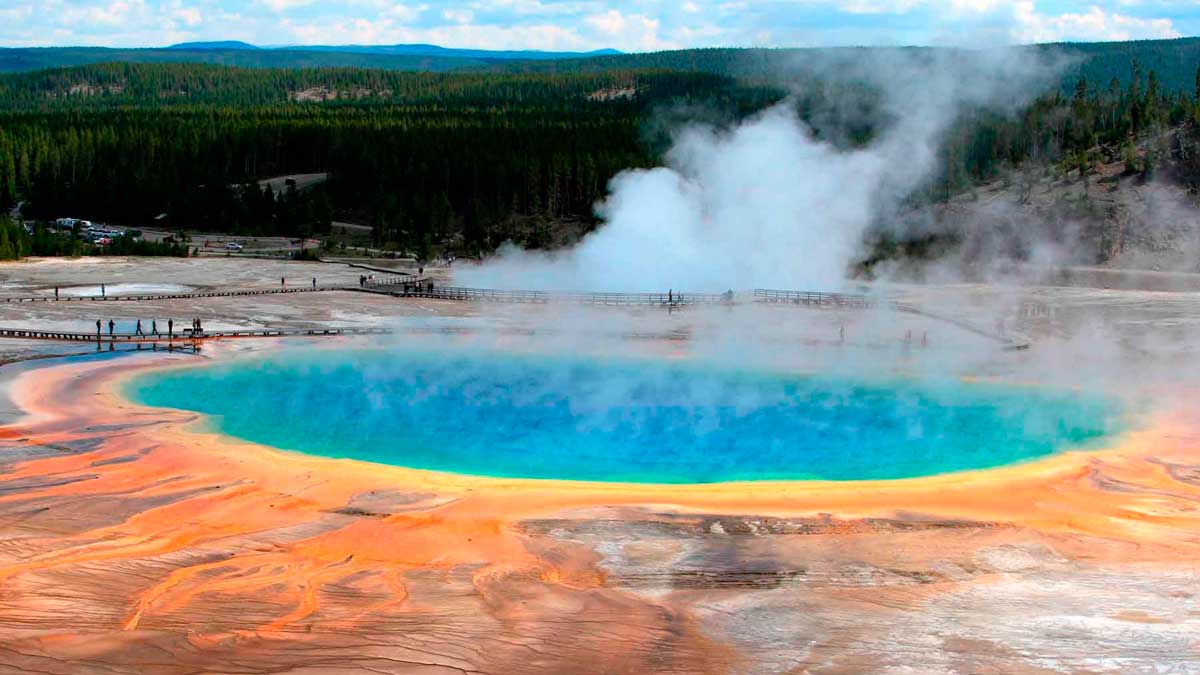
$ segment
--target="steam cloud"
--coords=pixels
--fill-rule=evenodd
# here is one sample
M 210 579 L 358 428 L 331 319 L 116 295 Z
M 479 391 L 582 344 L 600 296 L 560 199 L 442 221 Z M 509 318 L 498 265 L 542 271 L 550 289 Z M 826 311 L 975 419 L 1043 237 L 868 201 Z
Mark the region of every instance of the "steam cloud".
M 696 123 L 677 130 L 663 168 L 624 171 L 611 181 L 609 198 L 596 208 L 605 224 L 571 250 L 555 253 L 526 252 L 509 245 L 480 268 L 456 271 L 456 280 L 471 286 L 552 290 L 663 291 L 669 288 L 710 292 L 757 287 L 833 290 L 844 285 L 847 267 L 859 252 L 864 232 L 875 222 L 888 222 L 914 190 L 927 181 L 938 166 L 940 141 L 963 109 L 1016 108 L 1051 82 L 1055 68 L 1026 50 L 963 51 L 851 50 L 813 54 L 815 59 L 796 68 L 831 81 L 860 81 L 882 94 L 883 120 L 875 120 L 879 130 L 867 146 L 848 150 L 820 138 L 797 116 L 791 101 L 785 101 L 728 130 Z

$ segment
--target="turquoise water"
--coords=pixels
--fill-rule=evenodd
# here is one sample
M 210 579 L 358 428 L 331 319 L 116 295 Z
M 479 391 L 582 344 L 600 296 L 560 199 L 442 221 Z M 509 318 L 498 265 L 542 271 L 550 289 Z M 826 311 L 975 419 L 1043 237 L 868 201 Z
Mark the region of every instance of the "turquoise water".
M 897 479 L 1011 464 L 1090 444 L 1119 430 L 1121 411 L 1117 402 L 1074 393 L 947 381 L 874 381 L 835 377 L 804 377 L 647 361 L 610 361 L 489 354 L 370 351 L 328 352 L 300 351 L 251 360 L 147 374 L 130 383 L 129 396 L 142 404 L 203 412 L 226 434 L 275 447 L 326 456 L 474 475 L 602 481 L 677 483 L 778 479 Z

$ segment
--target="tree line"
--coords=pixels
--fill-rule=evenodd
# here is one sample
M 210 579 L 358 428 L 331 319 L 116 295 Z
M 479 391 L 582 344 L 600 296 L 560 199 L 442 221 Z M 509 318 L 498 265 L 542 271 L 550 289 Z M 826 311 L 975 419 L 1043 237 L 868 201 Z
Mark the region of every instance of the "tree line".
M 266 235 L 309 236 L 325 233 L 334 217 L 373 225 L 375 245 L 419 253 L 446 244 L 471 253 L 493 248 L 507 239 L 549 243 L 552 222 L 570 220 L 584 230 L 594 224 L 592 205 L 603 196 L 608 179 L 625 168 L 648 165 L 666 143 L 665 130 L 649 134 L 645 120 L 664 108 L 700 106 L 732 119 L 781 100 L 783 92 L 711 75 L 621 71 L 601 74 L 480 76 L 350 70 L 272 71 L 189 65 L 116 65 L 0 77 L 0 207 L 21 203 L 24 216 L 40 220 L 68 216 L 132 225 L 161 224 L 190 229 Z M 266 177 L 327 172 L 330 180 L 312 188 L 276 190 L 259 182 Z M 329 101 L 297 101 L 300 94 Z
M 616 70 L 598 72 L 477 74 L 404 73 L 357 69 L 269 70 L 182 64 L 113 64 L 0 76 L 0 209 L 19 204 L 24 217 L 41 221 L 66 216 L 130 225 L 153 225 L 244 234 L 311 236 L 326 233 L 334 219 L 369 224 L 375 246 L 424 255 L 435 249 L 471 254 L 490 251 L 509 239 L 529 246 L 550 246 L 595 227 L 594 203 L 603 198 L 609 180 L 621 170 L 656 165 L 669 142 L 672 115 L 727 125 L 785 99 L 819 136 L 846 147 L 867 143 L 888 119 L 876 93 L 863 83 L 830 81 L 790 94 L 775 86 L 704 72 Z M 1193 65 L 1194 89 L 1185 93 L 1165 88 L 1157 72 L 1133 60 L 1125 76 L 1098 83 L 1081 76 L 1069 91 L 1051 90 L 1014 115 L 980 109 L 967 112 L 943 142 L 943 171 L 911 198 L 916 202 L 942 199 L 1024 164 L 1082 166 L 1103 146 L 1126 152 L 1138 137 L 1197 119 L 1200 77 Z M 262 179 L 298 173 L 328 173 L 328 180 L 310 188 L 275 190 Z M 1129 158 L 1133 170 L 1153 171 L 1152 154 Z M 850 108 L 858 115 L 828 114 Z

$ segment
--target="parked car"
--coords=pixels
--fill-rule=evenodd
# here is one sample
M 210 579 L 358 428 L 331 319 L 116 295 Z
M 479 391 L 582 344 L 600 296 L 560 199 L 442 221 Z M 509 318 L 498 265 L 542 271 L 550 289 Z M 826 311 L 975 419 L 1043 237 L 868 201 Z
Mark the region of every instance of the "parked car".
M 235 252 L 239 252 L 244 250 L 244 245 L 234 242 L 226 243 L 225 247 L 227 251 Z

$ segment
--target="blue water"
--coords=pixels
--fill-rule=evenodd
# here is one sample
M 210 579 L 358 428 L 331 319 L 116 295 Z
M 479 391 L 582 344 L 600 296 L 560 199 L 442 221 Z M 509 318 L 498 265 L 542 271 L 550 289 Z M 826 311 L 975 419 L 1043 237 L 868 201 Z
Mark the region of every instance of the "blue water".
M 315 352 L 305 350 L 251 360 L 149 374 L 134 380 L 127 393 L 141 404 L 203 412 L 226 434 L 271 446 L 318 455 L 475 475 L 603 481 L 681 483 L 776 479 L 894 479 L 1005 465 L 1091 444 L 1120 429 L 1121 410 L 1117 402 L 1073 393 L 949 381 L 873 381 L 833 377 L 805 377 L 648 361 L 606 361 L 504 354 L 418 353 L 384 351 Z

